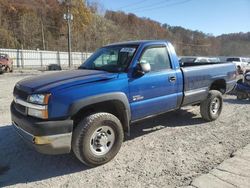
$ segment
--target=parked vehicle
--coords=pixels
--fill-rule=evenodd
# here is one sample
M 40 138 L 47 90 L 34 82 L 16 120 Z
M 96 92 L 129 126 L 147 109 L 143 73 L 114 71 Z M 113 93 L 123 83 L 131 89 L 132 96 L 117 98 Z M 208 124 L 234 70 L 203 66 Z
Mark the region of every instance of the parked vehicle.
M 237 99 L 241 100 L 244 99 L 250 99 L 250 72 L 248 72 L 248 73 L 244 75 L 244 78 L 238 81 L 235 88 Z
M 62 70 L 61 66 L 57 64 L 49 64 L 47 68 L 48 71 L 61 70 Z
M 56 154 L 69 153 L 72 149 L 77 158 L 82 162 L 90 166 L 96 166 L 106 163 L 116 156 L 124 139 L 124 133 L 129 135 L 131 123 L 189 105 L 200 105 L 201 116 L 207 121 L 212 121 L 218 118 L 222 110 L 223 102 L 222 95 L 232 90 L 236 82 L 236 74 L 235 65 L 231 63 L 185 67 L 181 69 L 173 46 L 167 41 L 137 41 L 131 42 L 118 43 L 105 46 L 96 51 L 91 57 L 76 70 L 65 71 L 38 76 L 20 81 L 14 86 L 14 99 L 11 105 L 11 113 L 13 125 L 18 133 L 39 152 L 49 154 Z
M 180 57 L 179 62 L 181 66 L 187 66 L 185 65 L 189 66 L 195 64 L 193 65 L 197 64 L 195 65 L 202 64 L 216 63 L 220 63 L 220 59 L 216 57 L 205 57 L 189 56 L 182 56 L 184 57 Z
M 4 73 L 1 63 L 0 66 L 0 74 L 3 74 Z
M 4 72 L 12 72 L 13 70 L 13 60 L 6 54 L 0 54 L 0 67 L 3 73 Z
M 244 74 L 244 72 L 247 66 L 248 66 L 248 62 L 246 58 L 240 57 L 229 57 L 225 60 L 228 62 L 231 62 L 235 64 L 237 68 L 238 73 L 240 74 Z

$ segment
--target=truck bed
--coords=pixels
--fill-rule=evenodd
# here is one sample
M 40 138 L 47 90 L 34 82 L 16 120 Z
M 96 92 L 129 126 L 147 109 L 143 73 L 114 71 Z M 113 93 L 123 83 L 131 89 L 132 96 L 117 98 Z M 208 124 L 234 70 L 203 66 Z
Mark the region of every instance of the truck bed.
M 197 66 L 204 65 L 209 65 L 220 64 L 229 63 L 227 62 L 183 62 L 185 63 L 180 63 L 180 66 L 183 67 Z
M 189 65 L 186 64 L 184 67 L 181 67 L 181 71 L 183 72 L 184 92 L 184 96 L 182 104 L 183 105 L 195 104 L 198 103 L 206 98 L 209 90 L 213 87 L 214 82 L 218 83 L 225 86 L 223 90 L 221 90 L 222 93 L 226 93 L 232 90 L 235 84 L 235 65 L 232 63 L 209 63 L 205 62 L 207 63 L 193 63 Z M 233 70 L 229 72 L 228 71 L 228 70 Z

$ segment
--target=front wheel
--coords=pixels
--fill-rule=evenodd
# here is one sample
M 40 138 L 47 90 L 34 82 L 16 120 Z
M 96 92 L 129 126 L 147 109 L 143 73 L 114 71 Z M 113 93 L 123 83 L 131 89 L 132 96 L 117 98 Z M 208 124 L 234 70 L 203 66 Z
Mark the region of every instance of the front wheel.
M 210 90 L 208 96 L 205 100 L 201 102 L 200 107 L 200 111 L 202 118 L 206 120 L 207 121 L 212 121 L 216 120 L 219 116 L 222 110 L 223 104 L 223 100 L 221 92 L 220 92 L 216 90 Z
M 73 133 L 72 145 L 73 151 L 78 159 L 85 164 L 89 166 L 96 166 L 101 165 L 106 163 L 115 157 L 119 150 L 122 144 L 124 137 L 123 129 L 119 119 L 113 115 L 108 113 L 96 113 L 91 115 L 90 115 L 85 118 L 79 122 Z

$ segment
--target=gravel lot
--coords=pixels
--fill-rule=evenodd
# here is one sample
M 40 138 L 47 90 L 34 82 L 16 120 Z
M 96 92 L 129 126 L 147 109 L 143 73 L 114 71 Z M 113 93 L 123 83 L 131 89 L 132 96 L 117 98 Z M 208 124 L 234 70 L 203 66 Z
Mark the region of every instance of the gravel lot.
M 199 107 L 190 107 L 180 110 L 162 115 L 156 118 L 146 120 L 142 122 L 134 124 L 131 129 L 131 137 L 127 138 L 116 158 L 107 164 L 96 168 L 88 168 L 83 165 L 71 154 L 55 156 L 50 156 L 39 154 L 28 147 L 16 134 L 10 125 L 10 117 L 9 108 L 12 98 L 12 91 L 15 83 L 19 80 L 25 77 L 38 74 L 46 74 L 37 72 L 27 72 L 25 73 L 16 73 L 0 75 L 0 145 L 0 186 L 27 187 L 78 187 L 81 185 L 83 187 L 176 187 L 189 185 L 193 179 L 201 174 L 206 173 L 231 155 L 235 151 L 250 143 L 250 101 L 238 101 L 235 96 L 227 95 L 224 98 L 224 108 L 220 117 L 217 121 L 208 123 L 203 121 L 199 113 Z

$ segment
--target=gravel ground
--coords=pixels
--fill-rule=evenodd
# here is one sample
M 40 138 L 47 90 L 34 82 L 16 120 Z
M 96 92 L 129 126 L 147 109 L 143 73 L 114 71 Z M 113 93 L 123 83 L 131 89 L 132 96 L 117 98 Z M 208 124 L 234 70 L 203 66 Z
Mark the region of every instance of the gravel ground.
M 177 187 L 189 185 L 194 178 L 212 169 L 226 159 L 230 157 L 232 153 L 250 143 L 250 101 L 238 101 L 235 96 L 228 95 L 224 96 L 224 108 L 220 117 L 217 121 L 208 123 L 203 121 L 199 113 L 199 107 L 189 107 L 134 124 L 131 129 L 131 136 L 127 138 L 116 158 L 107 164 L 94 168 L 88 168 L 81 164 L 72 154 L 53 156 L 42 155 L 29 148 L 16 134 L 10 125 L 10 121 L 9 106 L 12 99 L 12 91 L 15 83 L 19 80 L 25 77 L 42 73 L 34 72 L 26 72 L 0 75 L 0 82 L 1 86 L 0 97 L 0 187 L 4 186 L 21 187 L 77 187 L 81 186 L 86 187 Z

